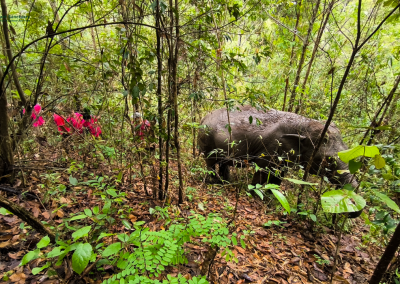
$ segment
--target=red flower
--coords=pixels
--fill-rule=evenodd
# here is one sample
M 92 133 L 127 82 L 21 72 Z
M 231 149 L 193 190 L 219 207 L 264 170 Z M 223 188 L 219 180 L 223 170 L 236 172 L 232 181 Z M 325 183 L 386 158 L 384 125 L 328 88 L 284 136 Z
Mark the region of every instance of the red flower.
M 42 116 L 39 116 L 39 114 L 41 111 L 41 106 L 38 104 L 36 104 L 33 109 L 32 111 L 31 118 L 33 121 L 33 127 L 38 127 L 44 125 L 45 121 Z M 25 109 L 24 110 L 25 112 Z
M 58 129 L 58 130 L 61 134 L 65 133 L 69 133 L 70 132 L 70 128 L 65 125 L 65 121 L 64 118 L 56 114 L 53 114 L 53 117 Z
M 68 117 L 67 121 L 71 124 L 72 124 L 76 131 L 77 131 L 80 133 L 81 133 L 83 132 L 83 128 L 85 120 L 83 119 L 83 115 L 79 113 L 74 113 L 74 115 Z

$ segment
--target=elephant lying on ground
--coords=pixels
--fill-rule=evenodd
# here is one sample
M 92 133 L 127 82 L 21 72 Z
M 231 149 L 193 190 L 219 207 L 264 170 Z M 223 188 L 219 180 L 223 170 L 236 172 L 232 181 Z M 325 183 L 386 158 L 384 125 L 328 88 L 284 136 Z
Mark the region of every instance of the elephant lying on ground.
M 208 169 L 215 172 L 215 165 L 219 164 L 219 176 L 224 180 L 229 180 L 229 166 L 240 166 L 246 163 L 255 163 L 261 168 L 270 170 L 256 171 L 251 184 L 263 184 L 267 182 L 280 185 L 284 173 L 279 171 L 297 164 L 305 167 L 313 151 L 319 135 L 324 127 L 324 123 L 295 114 L 271 109 L 265 112 L 249 106 L 242 106 L 238 110 L 229 112 L 232 140 L 229 142 L 230 136 L 228 130 L 228 121 L 226 108 L 215 110 L 204 117 L 201 124 L 207 126 L 199 130 L 198 143 L 200 150 L 205 156 Z M 354 188 L 358 183 L 349 172 L 338 175 L 337 170 L 348 170 L 348 165 L 335 158 L 338 152 L 348 149 L 342 140 L 339 129 L 333 123 L 329 128 L 323 143 L 315 157 L 310 173 L 328 177 L 331 183 L 343 185 L 350 182 Z M 231 145 L 228 149 L 228 141 Z

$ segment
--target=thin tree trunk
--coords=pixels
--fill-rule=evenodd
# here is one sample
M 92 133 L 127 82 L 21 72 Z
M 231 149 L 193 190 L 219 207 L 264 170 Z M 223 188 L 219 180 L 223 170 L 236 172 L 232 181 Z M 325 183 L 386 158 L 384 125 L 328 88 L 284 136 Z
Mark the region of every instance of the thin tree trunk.
M 303 82 L 300 90 L 301 92 L 298 106 L 297 107 L 295 112 L 298 113 L 301 107 L 307 82 L 310 74 L 314 59 L 315 59 L 317 54 L 319 45 L 323 34 L 329 19 L 335 0 L 332 0 L 329 4 L 325 14 L 325 17 L 323 17 L 321 26 L 318 32 L 317 36 L 312 53 Z
M 307 35 L 304 42 L 301 55 L 299 62 L 295 79 L 293 86 L 291 97 L 290 97 L 289 101 L 288 112 L 292 112 L 296 95 L 297 88 L 299 84 L 300 80 L 301 71 L 302 71 L 307 51 L 307 50 L 310 40 L 313 28 L 319 8 L 320 2 L 320 0 L 317 0 L 315 7 L 313 11 L 311 21 L 309 25 Z
M 7 96 L 3 86 L 0 86 L 1 91 L 0 98 L 0 183 L 11 183 L 14 178 L 14 173 L 12 169 L 14 162 L 13 157 L 13 153 L 11 141 L 9 134 L 9 128 L 8 126 L 9 120 L 7 112 Z M 0 76 L 3 76 L 3 73 L 0 69 Z
M 163 128 L 162 123 L 163 125 L 162 99 L 162 70 L 161 37 L 161 33 L 160 26 L 161 28 L 160 19 L 160 11 L 159 0 L 157 0 L 156 15 L 156 23 L 157 51 L 156 49 L 157 57 L 157 87 L 158 109 L 158 115 L 159 137 L 159 172 L 158 176 L 159 180 L 158 186 L 158 197 L 161 201 L 164 197 L 163 186 L 163 141 L 162 136 Z
M 293 43 L 294 43 L 291 50 L 290 60 L 288 69 L 286 72 L 285 87 L 284 96 L 284 100 L 283 104 L 282 111 L 285 111 L 286 106 L 287 94 L 289 87 L 289 72 L 291 69 L 292 64 L 293 62 L 295 46 L 296 36 L 294 33 L 293 38 Z M 298 9 L 296 17 L 295 31 L 297 31 L 299 23 L 301 11 L 301 2 L 302 4 L 301 0 L 298 5 Z
M 9 62 L 11 62 L 13 57 L 11 49 L 11 45 L 9 35 L 8 28 L 7 15 L 7 8 L 5 0 L 1 0 L 2 15 L 3 23 L 3 31 L 4 39 L 6 46 L 6 52 Z M 14 63 L 11 63 L 11 68 L 13 80 L 17 90 L 20 97 L 20 99 L 24 107 L 27 108 L 25 95 L 19 81 L 18 77 Z
M 394 233 L 385 250 L 385 251 L 377 265 L 371 278 L 369 282 L 369 284 L 379 284 L 387 269 L 389 264 L 392 260 L 394 256 L 400 245 L 400 224 L 398 224 L 396 229 Z
M 179 189 L 178 193 L 179 197 L 178 203 L 181 204 L 183 203 L 183 182 L 182 171 L 181 158 L 179 138 L 179 130 L 178 132 L 179 123 L 178 102 L 177 104 L 178 91 L 177 72 L 178 64 L 179 40 L 179 13 L 178 0 L 175 0 L 175 11 L 176 15 L 175 20 L 175 38 L 176 36 L 175 45 L 175 52 L 173 66 L 173 82 L 174 90 L 173 88 L 174 100 L 175 126 L 174 139 L 175 137 L 175 145 L 177 153 L 178 172 L 179 182 Z

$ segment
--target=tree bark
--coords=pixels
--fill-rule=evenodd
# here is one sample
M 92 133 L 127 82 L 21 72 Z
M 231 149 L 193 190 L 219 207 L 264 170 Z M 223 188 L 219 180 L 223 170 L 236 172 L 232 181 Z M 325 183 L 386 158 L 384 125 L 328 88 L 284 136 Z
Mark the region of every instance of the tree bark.
M 379 284 L 387 269 L 389 264 L 393 258 L 400 245 L 400 224 L 398 224 L 396 229 L 394 233 L 385 250 L 385 251 L 377 265 L 371 278 L 369 282 L 369 284 Z
M 0 98 L 0 183 L 11 183 L 14 178 L 14 172 L 12 168 L 14 164 L 12 147 L 11 140 L 9 134 L 9 128 L 8 126 L 9 120 L 7 112 L 7 98 L 6 93 L 3 86 L 0 86 L 1 91 Z M 4 76 L 1 70 L 0 71 L 0 76 Z
M 307 35 L 304 42 L 301 55 L 299 62 L 297 71 L 295 79 L 293 86 L 291 97 L 290 97 L 289 101 L 288 112 L 292 112 L 296 95 L 296 90 L 298 85 L 300 81 L 300 77 L 303 66 L 304 63 L 307 50 L 311 36 L 313 28 L 319 8 L 320 2 L 320 0 L 317 0 L 315 8 L 314 8 L 311 21 L 309 25 Z
M 159 172 L 158 176 L 159 180 L 158 185 L 158 197 L 161 201 L 164 197 L 163 184 L 163 141 L 162 137 L 163 125 L 162 127 L 163 122 L 162 99 L 162 65 L 161 42 L 161 32 L 160 27 L 161 29 L 160 18 L 160 11 L 159 0 L 157 0 L 156 15 L 156 23 L 157 51 L 156 49 L 157 57 L 157 87 L 158 109 L 158 118 L 159 136 L 158 140 L 159 144 Z
M 6 52 L 8 59 L 11 64 L 10 66 L 11 68 L 13 80 L 21 101 L 24 107 L 27 108 L 25 95 L 19 81 L 15 66 L 13 62 L 12 61 L 13 57 L 11 49 L 11 45 L 9 35 L 8 28 L 7 15 L 7 8 L 5 0 L 1 0 L 2 16 L 3 29 L 4 39 L 6 46 Z
M 0 195 L 0 206 L 6 208 L 6 209 L 14 214 L 24 221 L 34 229 L 43 235 L 48 235 L 52 243 L 55 243 L 55 234 L 49 229 L 44 226 L 40 221 L 24 208 L 14 203 Z

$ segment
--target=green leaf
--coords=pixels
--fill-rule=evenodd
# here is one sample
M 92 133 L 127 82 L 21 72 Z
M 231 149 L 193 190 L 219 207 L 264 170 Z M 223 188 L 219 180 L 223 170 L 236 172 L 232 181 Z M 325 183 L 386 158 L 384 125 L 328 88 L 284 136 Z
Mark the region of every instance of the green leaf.
M 295 184 L 310 185 L 317 185 L 317 183 L 311 183 L 300 180 L 288 178 L 284 178 L 287 180 Z
M 321 198 L 322 207 L 325 212 L 332 213 L 336 213 L 355 212 L 360 210 L 364 208 L 366 204 L 366 202 L 363 197 L 357 194 L 353 191 L 342 189 L 344 190 L 335 190 L 329 191 L 323 194 Z
M 349 169 L 351 174 L 353 174 L 358 171 L 361 167 L 362 166 L 362 162 L 357 162 L 353 160 L 350 160 L 349 163 Z
M 253 117 L 251 116 L 249 116 L 249 122 L 251 125 L 253 121 Z
M 83 243 L 79 244 L 74 253 L 72 256 L 72 267 L 75 272 L 79 274 L 81 274 L 84 270 L 88 264 L 92 254 L 92 246 L 88 243 L 81 244 Z
M 99 212 L 99 208 L 100 207 L 96 206 L 92 209 L 94 214 L 97 215 Z
M 74 186 L 78 185 L 78 180 L 71 175 L 69 178 L 70 184 Z
M 41 268 L 37 267 L 32 269 L 32 274 L 35 275 L 42 271 L 43 270 L 47 268 L 51 265 L 51 262 L 47 262 L 44 266 L 40 267 Z
M 78 220 L 79 219 L 83 219 L 88 217 L 89 216 L 85 215 L 81 214 L 83 215 L 78 215 L 71 218 L 70 221 Z
M 62 252 L 60 247 L 55 247 L 52 251 L 47 254 L 47 258 L 52 258 L 60 255 L 64 252 Z
M 32 260 L 37 259 L 39 257 L 40 249 L 36 249 L 36 250 L 28 252 L 22 259 L 20 265 L 22 266 L 28 263 Z
M 367 146 L 359 145 L 354 148 L 339 152 L 338 153 L 339 158 L 344 162 L 347 163 L 351 160 L 352 160 L 360 156 L 370 157 L 374 157 L 375 155 L 379 155 L 379 149 L 375 146 Z
M 290 214 L 290 207 L 289 203 L 284 195 L 279 191 L 275 189 L 271 189 L 271 191 L 281 204 L 286 211 Z
M 105 237 L 114 235 L 115 234 L 107 233 L 101 233 L 97 240 L 99 240 Z
M 122 224 L 128 229 L 130 230 L 132 228 L 128 220 L 124 219 L 120 221 L 122 222 Z
M 379 154 L 374 157 L 374 164 L 377 169 L 379 169 L 383 168 L 386 164 L 386 163 L 383 157 Z
M 115 197 L 119 196 L 118 195 L 115 189 L 111 188 L 106 191 L 106 192 L 110 195 L 115 198 Z
M 382 201 L 386 203 L 387 206 L 396 212 L 400 214 L 400 209 L 398 205 L 390 198 L 386 195 L 379 192 L 375 190 L 373 190 L 375 195 L 379 197 Z
M 317 219 L 316 215 L 312 214 L 309 215 L 309 216 L 312 221 L 316 222 L 317 220 Z
M 237 240 L 235 236 L 232 236 L 231 238 L 233 245 L 237 246 Z
M 243 239 L 240 239 L 241 245 L 244 249 L 246 249 L 246 245 Z
M 85 208 L 84 210 L 85 214 L 89 217 L 92 217 L 92 212 L 89 208 Z
M 263 194 L 260 190 L 256 189 L 253 189 L 254 192 L 259 196 L 262 201 L 264 196 Z
M 12 216 L 12 213 L 6 209 L 2 207 L 0 209 L 0 214 L 5 215 L 11 214 Z
M 121 250 L 121 244 L 122 243 L 118 242 L 110 245 L 103 251 L 102 256 L 105 257 L 116 254 L 117 253 Z
M 76 231 L 72 234 L 72 236 L 74 239 L 75 242 L 76 240 L 85 236 L 88 236 L 89 231 L 91 230 L 91 226 L 88 226 L 84 227 Z
M 50 242 L 50 238 L 47 236 L 43 237 L 37 244 L 37 248 L 40 248 L 38 249 L 46 247 Z

